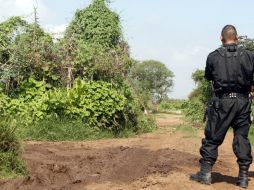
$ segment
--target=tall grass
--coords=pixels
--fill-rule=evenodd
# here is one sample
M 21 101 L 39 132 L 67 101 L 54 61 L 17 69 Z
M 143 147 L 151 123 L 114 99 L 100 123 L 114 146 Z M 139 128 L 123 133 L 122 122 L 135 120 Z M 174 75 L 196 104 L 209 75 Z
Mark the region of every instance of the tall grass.
M 249 132 L 249 138 L 252 145 L 254 145 L 254 125 L 252 125 Z
M 151 132 L 156 128 L 153 119 L 141 116 L 140 116 L 138 120 L 138 127 L 126 128 L 116 133 L 112 131 L 95 127 L 89 126 L 80 120 L 74 120 L 66 118 L 50 118 L 46 120 L 45 119 L 39 122 L 32 124 L 28 126 L 24 126 L 20 125 L 17 130 L 18 130 L 18 134 L 21 139 L 25 140 L 48 141 L 74 141 L 93 140 L 113 138 L 123 138 L 132 137 L 137 134 Z
M 21 146 L 19 141 L 15 133 L 15 129 L 16 129 L 15 125 L 11 125 L 10 122 L 2 121 L 0 124 L 0 177 L 3 178 L 12 178 L 17 176 L 26 175 L 27 173 L 24 161 L 23 161 L 19 158 L 21 151 Z

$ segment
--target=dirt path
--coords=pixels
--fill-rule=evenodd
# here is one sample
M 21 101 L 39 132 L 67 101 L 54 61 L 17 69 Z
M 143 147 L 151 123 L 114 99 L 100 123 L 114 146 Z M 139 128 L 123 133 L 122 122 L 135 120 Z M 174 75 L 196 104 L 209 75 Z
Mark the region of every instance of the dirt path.
M 0 181 L 0 189 L 3 190 L 105 190 L 138 190 L 142 189 L 155 190 L 232 190 L 240 189 L 234 186 L 236 178 L 231 176 L 237 176 L 237 167 L 234 155 L 231 148 L 232 134 L 229 134 L 224 144 L 220 149 L 220 156 L 213 173 L 213 185 L 209 186 L 200 185 L 194 182 L 189 181 L 189 173 L 197 171 L 199 158 L 198 151 L 200 144 L 201 132 L 195 137 L 191 137 L 186 133 L 176 130 L 175 126 L 181 124 L 182 120 L 180 116 L 161 115 L 157 122 L 161 125 L 161 129 L 152 134 L 143 135 L 137 138 L 127 139 L 104 140 L 89 142 L 74 142 L 46 143 L 30 142 L 26 143 L 23 157 L 27 162 L 31 177 L 24 179 L 20 179 L 5 181 Z M 254 189 L 254 172 L 250 172 L 250 189 Z M 253 166 L 250 171 L 254 171 Z

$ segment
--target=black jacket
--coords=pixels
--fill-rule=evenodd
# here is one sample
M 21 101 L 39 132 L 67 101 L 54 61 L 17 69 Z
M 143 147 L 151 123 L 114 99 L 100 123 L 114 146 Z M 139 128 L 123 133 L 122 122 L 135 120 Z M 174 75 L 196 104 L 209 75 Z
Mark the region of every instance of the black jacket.
M 253 84 L 254 62 L 254 56 L 253 52 L 246 50 L 242 47 L 240 47 L 235 44 L 225 45 L 222 47 L 209 54 L 206 65 L 205 74 L 205 78 L 210 81 L 213 81 L 215 91 L 225 93 L 235 92 L 240 93 L 249 93 Z

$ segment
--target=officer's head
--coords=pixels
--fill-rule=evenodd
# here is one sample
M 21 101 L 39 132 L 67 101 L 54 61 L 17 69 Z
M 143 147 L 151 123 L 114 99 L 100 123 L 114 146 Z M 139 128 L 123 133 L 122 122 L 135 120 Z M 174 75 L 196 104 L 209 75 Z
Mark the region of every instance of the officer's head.
M 235 27 L 232 25 L 227 25 L 222 29 L 221 36 L 221 40 L 223 43 L 224 44 L 236 43 L 238 39 L 237 31 Z

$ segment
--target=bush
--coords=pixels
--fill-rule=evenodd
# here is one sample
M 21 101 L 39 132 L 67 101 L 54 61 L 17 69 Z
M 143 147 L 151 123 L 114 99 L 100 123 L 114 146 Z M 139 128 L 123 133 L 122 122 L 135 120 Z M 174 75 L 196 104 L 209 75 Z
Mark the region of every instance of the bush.
M 254 145 L 254 126 L 252 125 L 249 132 L 249 138 L 252 145 Z
M 20 87 L 14 92 L 10 95 L 10 97 L 1 93 L 0 96 L 0 116 L 4 118 L 18 118 L 21 123 L 24 124 L 28 125 L 32 123 L 40 120 L 44 118 L 47 114 L 48 107 L 47 105 L 48 97 L 45 83 L 37 81 L 31 78 L 27 81 L 22 83 Z
M 86 82 L 79 79 L 75 83 L 74 87 L 68 91 L 53 91 L 49 92 L 49 101 L 48 103 L 49 115 L 54 115 L 60 118 L 67 118 L 81 120 L 86 124 L 91 127 L 96 127 L 116 132 L 124 128 L 136 126 L 136 117 L 135 111 L 131 104 L 131 100 L 127 99 L 123 92 L 119 89 L 114 88 L 112 84 L 105 82 L 100 81 L 98 82 Z
M 2 152 L 6 152 L 11 151 L 9 152 L 14 152 L 18 153 L 20 149 L 20 144 L 17 138 L 14 133 L 15 132 L 15 128 L 14 127 L 10 127 L 8 123 L 6 122 L 0 124 L 0 151 Z
M 71 117 L 81 118 L 90 126 L 95 126 L 101 128 L 113 130 L 123 127 L 128 127 L 128 102 L 126 98 L 117 90 L 113 88 L 112 84 L 104 82 L 85 82 L 81 80 L 77 80 L 75 86 L 68 92 L 67 97 L 67 108 L 65 111 L 65 115 Z
M 32 125 L 30 125 L 26 127 L 22 126 L 18 129 L 20 137 L 21 138 L 25 140 L 29 140 L 50 141 L 74 141 L 91 140 L 109 138 L 114 138 L 113 134 L 108 131 L 97 128 L 96 127 L 92 128 L 86 125 L 80 120 L 73 120 L 65 118 L 66 119 L 55 118 L 51 118 L 42 120 Z
M 67 119 L 74 120 L 83 121 L 83 123 L 90 127 L 96 127 L 104 130 L 105 129 L 117 133 L 126 128 L 133 128 L 133 130 L 137 130 L 139 122 L 138 119 L 139 115 L 142 115 L 141 110 L 138 103 L 137 103 L 132 95 L 131 91 L 127 85 L 114 86 L 110 83 L 99 81 L 93 81 L 87 82 L 80 79 L 77 80 L 72 88 L 68 90 L 62 89 L 46 89 L 48 88 L 44 82 L 39 82 L 33 79 L 29 79 L 28 81 L 23 83 L 18 90 L 17 90 L 12 94 L 12 98 L 1 93 L 0 102 L 3 108 L 0 112 L 1 117 L 11 117 L 18 118 L 22 126 L 38 125 L 41 121 L 45 121 L 49 118 Z
M 138 121 L 137 127 L 138 125 L 136 132 L 141 134 L 142 133 L 147 133 L 151 132 L 158 127 L 156 126 L 154 118 L 147 116 L 143 114 L 139 114 L 137 121 Z
M 182 109 L 184 113 L 187 118 L 188 119 L 192 122 L 196 123 L 200 123 L 202 122 L 204 117 L 205 105 L 201 102 L 199 98 L 194 98 L 190 100 L 184 102 L 182 106 Z
M 15 127 L 8 125 L 8 122 L 1 122 L 0 125 L 0 176 L 3 177 L 13 177 L 21 175 L 26 175 L 27 173 L 25 167 L 25 165 L 23 161 L 19 159 L 20 151 L 21 147 L 19 142 L 15 134 Z
M 15 153 L 11 152 L 3 152 L 5 153 L 0 152 L 0 177 L 5 178 L 11 178 L 19 176 L 27 175 L 27 171 L 26 171 L 24 162 L 20 159 L 18 157 Z
M 136 134 L 152 132 L 156 127 L 152 118 L 147 117 L 142 114 L 138 116 L 138 123 L 137 127 L 130 128 L 125 128 L 117 132 L 107 130 L 96 127 L 91 127 L 84 123 L 80 120 L 76 120 L 64 118 L 61 119 L 52 117 L 38 122 L 32 125 L 26 126 L 19 126 L 18 131 L 19 137 L 25 140 L 53 141 L 74 141 L 93 140 L 109 138 L 128 137 L 133 136 Z
M 164 100 L 166 101 L 162 101 L 159 106 L 159 109 L 162 111 L 180 111 L 182 110 L 182 106 L 184 102 L 185 101 L 179 100 Z

